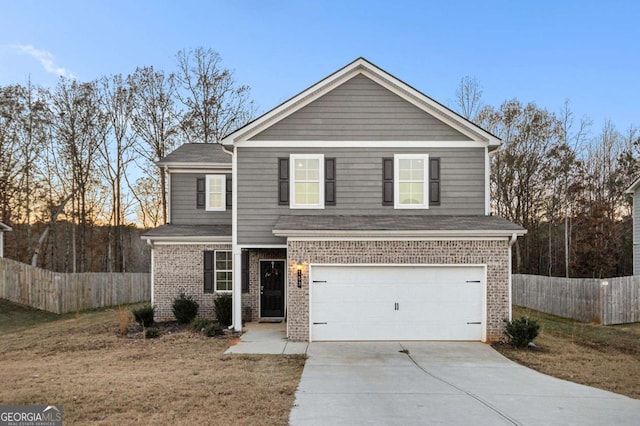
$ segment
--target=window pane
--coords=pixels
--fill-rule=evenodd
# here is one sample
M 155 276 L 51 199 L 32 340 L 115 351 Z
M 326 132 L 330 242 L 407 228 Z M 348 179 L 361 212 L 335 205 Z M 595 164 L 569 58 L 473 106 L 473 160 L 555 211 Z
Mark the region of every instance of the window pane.
M 409 180 L 411 175 L 410 172 L 411 165 L 410 160 L 404 159 L 400 159 L 398 163 L 399 167 L 399 179 L 402 180 Z
M 423 160 L 417 159 L 413 159 L 411 165 L 411 180 L 423 180 L 424 178 L 424 164 Z
M 209 201 L 209 207 L 213 208 L 217 208 L 222 206 L 222 198 L 221 194 L 210 194 Z

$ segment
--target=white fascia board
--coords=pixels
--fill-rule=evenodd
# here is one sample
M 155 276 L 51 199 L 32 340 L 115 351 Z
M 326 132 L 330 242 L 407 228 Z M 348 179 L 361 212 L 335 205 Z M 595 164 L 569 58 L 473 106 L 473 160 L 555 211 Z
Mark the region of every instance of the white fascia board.
M 483 141 L 491 147 L 501 146 L 501 140 L 495 136 L 460 116 L 432 99 L 362 58 L 360 58 L 315 84 L 257 119 L 245 127 L 240 129 L 224 138 L 221 142 L 224 145 L 245 144 L 247 140 L 296 111 L 302 108 L 332 90 L 337 86 L 358 74 L 362 74 L 429 114 L 435 114 L 445 123 L 464 134 L 473 140 Z
M 367 238 L 383 237 L 387 238 L 391 237 L 402 238 L 439 237 L 444 238 L 467 237 L 512 237 L 513 235 L 522 236 L 526 234 L 528 230 L 471 230 L 467 231 L 461 230 L 392 230 L 369 230 L 365 231 L 345 230 L 275 230 L 271 231 L 275 236 L 291 238 L 304 237 L 311 237 L 352 238 L 356 237 Z
M 640 177 L 634 181 L 625 192 L 625 193 L 633 195 L 640 185 Z
M 368 68 L 363 74 L 369 78 L 420 109 L 440 119 L 446 124 L 475 140 L 479 139 L 487 142 L 489 146 L 497 146 L 501 145 L 500 139 L 482 129 L 471 122 L 465 123 L 466 119 L 456 114 L 447 108 L 403 82 L 389 75 L 378 70 Z
M 487 148 L 487 143 L 479 141 L 378 141 L 306 141 L 302 140 L 296 141 L 290 140 L 286 141 L 254 140 L 240 142 L 241 147 L 284 148 L 307 148 L 311 147 L 318 148 L 415 148 Z
M 12 230 L 13 229 L 9 226 L 5 224 L 0 222 L 0 232 L 11 232 Z
M 209 164 L 203 163 L 201 164 L 182 165 L 178 166 L 174 165 L 170 166 L 165 166 L 169 173 L 209 173 L 213 172 L 218 173 L 231 173 L 232 169 L 232 164 Z
M 232 243 L 232 236 L 180 236 L 170 237 L 166 236 L 162 237 L 146 236 L 142 236 L 141 239 L 145 241 L 148 241 L 154 244 L 192 244 L 215 243 Z
M 285 249 L 287 248 L 287 244 L 238 244 L 237 246 L 242 249 Z
M 341 69 L 313 85 L 266 113 L 244 128 L 238 129 L 220 141 L 224 145 L 232 145 L 240 141 L 246 140 L 259 133 L 277 120 L 278 121 L 284 118 L 315 100 L 331 90 L 342 82 L 350 78 L 354 70 L 363 67 L 366 61 L 359 59 Z

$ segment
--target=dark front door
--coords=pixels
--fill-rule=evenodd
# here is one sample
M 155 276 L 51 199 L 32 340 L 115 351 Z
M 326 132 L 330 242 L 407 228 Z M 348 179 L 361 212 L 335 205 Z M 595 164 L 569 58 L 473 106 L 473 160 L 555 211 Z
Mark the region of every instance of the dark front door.
M 280 260 L 270 261 L 260 261 L 261 307 L 260 312 L 261 317 L 284 317 L 285 276 L 286 272 L 285 265 L 285 261 Z

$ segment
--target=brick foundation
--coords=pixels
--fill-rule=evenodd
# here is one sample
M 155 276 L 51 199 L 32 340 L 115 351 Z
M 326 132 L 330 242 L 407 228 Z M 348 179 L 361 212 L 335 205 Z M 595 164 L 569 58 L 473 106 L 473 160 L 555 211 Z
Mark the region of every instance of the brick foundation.
M 289 268 L 288 291 L 288 310 L 287 337 L 293 341 L 307 341 L 309 336 L 309 284 L 308 280 L 309 264 L 478 264 L 487 265 L 487 341 L 495 340 L 502 337 L 504 324 L 503 320 L 508 317 L 509 303 L 508 239 L 503 240 L 421 241 L 288 241 L 287 257 Z M 297 272 L 294 264 L 299 258 L 305 266 L 302 275 L 302 288 L 297 287 Z

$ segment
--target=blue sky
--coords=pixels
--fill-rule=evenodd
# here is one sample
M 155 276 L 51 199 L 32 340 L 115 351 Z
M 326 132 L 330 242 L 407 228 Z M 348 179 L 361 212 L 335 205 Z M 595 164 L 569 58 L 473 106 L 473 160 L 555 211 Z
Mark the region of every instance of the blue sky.
M 259 112 L 264 112 L 358 57 L 364 57 L 438 101 L 450 105 L 460 78 L 474 75 L 482 84 L 485 103 L 496 106 L 514 97 L 557 112 L 568 97 L 576 116 L 589 115 L 594 121 L 593 133 L 597 133 L 604 119 L 611 119 L 622 132 L 632 124 L 640 125 L 640 1 L 450 1 L 276 1 L 260 0 L 198 1 L 100 0 L 68 1 L 0 0 L 0 85 L 24 82 L 29 75 L 35 83 L 54 87 L 59 74 L 73 75 L 82 80 L 90 80 L 104 75 L 133 72 L 137 66 L 151 65 L 166 71 L 174 71 L 174 54 L 180 49 L 201 46 L 213 48 L 221 54 L 225 66 L 234 70 L 238 81 L 251 87 Z

